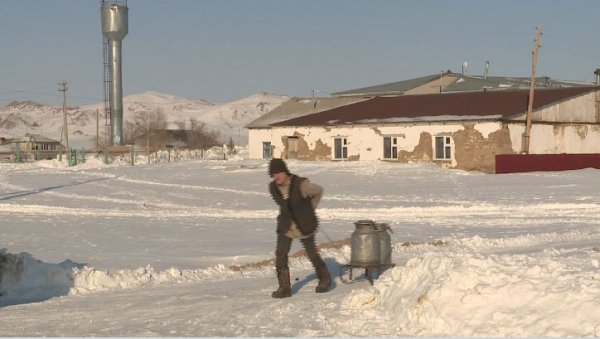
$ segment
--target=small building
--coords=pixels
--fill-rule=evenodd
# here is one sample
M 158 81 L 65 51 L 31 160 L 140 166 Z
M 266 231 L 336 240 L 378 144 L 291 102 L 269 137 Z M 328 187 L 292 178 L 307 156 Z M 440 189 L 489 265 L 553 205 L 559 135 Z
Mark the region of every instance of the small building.
M 36 134 L 25 134 L 25 137 L 21 138 L 14 138 L 10 139 L 2 138 L 0 139 L 2 147 L 1 151 L 3 159 L 13 159 L 14 161 L 18 146 L 22 159 L 39 160 L 56 158 L 60 151 L 65 152 L 65 148 L 59 141 Z
M 9 144 L 1 144 L 0 142 L 0 162 L 6 162 L 13 161 L 14 159 L 14 148 Z
M 174 129 L 152 129 L 149 134 L 144 133 L 131 139 L 131 144 L 132 143 L 145 149 L 148 143 L 151 151 L 162 149 L 171 149 L 175 148 L 188 149 L 207 149 L 220 144 L 217 140 L 215 134 L 209 131 L 201 131 Z
M 249 157 L 254 158 L 265 158 L 265 144 L 269 145 L 270 156 L 291 159 L 334 161 L 393 161 L 407 163 L 434 162 L 444 167 L 493 173 L 495 169 L 495 156 L 499 154 L 518 154 L 524 151 L 523 135 L 526 129 L 529 90 L 513 90 L 500 91 L 472 91 L 436 94 L 423 94 L 365 98 L 335 108 L 276 122 L 257 128 L 249 123 Z M 600 86 L 577 86 L 540 89 L 536 89 L 534 95 L 529 154 L 591 153 L 600 153 Z

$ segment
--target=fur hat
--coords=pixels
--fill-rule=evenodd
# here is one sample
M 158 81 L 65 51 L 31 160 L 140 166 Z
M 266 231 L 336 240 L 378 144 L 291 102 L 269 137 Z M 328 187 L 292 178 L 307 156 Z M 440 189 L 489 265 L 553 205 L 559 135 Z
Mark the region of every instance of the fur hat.
M 283 159 L 275 158 L 270 161 L 269 168 L 269 176 L 273 176 L 275 173 L 279 173 L 283 172 L 289 175 L 290 173 Z

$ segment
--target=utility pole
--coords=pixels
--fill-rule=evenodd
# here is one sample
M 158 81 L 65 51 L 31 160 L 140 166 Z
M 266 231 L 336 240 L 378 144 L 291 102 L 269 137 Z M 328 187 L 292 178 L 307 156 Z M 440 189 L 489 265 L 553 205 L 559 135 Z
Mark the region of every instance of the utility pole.
M 527 116 L 526 123 L 526 129 L 523 142 L 523 153 L 529 155 L 531 134 L 532 120 L 532 115 L 534 96 L 534 91 L 536 79 L 536 71 L 541 35 L 542 23 L 536 27 L 536 33 L 535 46 L 533 54 L 532 63 L 532 75 L 530 87 Z
M 67 82 L 61 82 L 63 83 L 59 83 L 59 91 L 63 93 L 63 131 L 65 139 L 66 145 L 66 150 L 70 157 L 69 151 L 70 152 L 68 137 L 67 121 L 66 108 L 66 100 Z
M 100 149 L 99 148 L 99 111 L 97 108 L 97 112 L 96 131 L 96 150 Z
M 149 134 L 150 133 L 149 118 L 148 120 L 149 115 L 150 114 L 146 113 L 146 147 L 147 159 L 147 163 L 150 164 L 150 151 Z

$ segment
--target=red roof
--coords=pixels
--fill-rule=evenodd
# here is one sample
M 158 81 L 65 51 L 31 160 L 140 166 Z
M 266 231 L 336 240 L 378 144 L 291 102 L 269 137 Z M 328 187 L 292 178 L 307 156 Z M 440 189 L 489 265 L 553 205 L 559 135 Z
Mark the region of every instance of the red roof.
M 466 119 L 472 120 L 476 117 L 500 119 L 527 112 L 529 90 L 508 90 L 504 91 L 470 92 L 418 95 L 408 95 L 393 97 L 377 97 L 364 101 L 301 117 L 272 124 L 271 126 L 308 126 L 373 123 L 377 120 L 400 118 L 408 118 L 406 119 L 429 117 L 451 116 L 456 120 L 462 116 Z M 561 101 L 599 89 L 599 87 L 594 86 L 590 87 L 578 87 L 535 90 L 533 110 Z

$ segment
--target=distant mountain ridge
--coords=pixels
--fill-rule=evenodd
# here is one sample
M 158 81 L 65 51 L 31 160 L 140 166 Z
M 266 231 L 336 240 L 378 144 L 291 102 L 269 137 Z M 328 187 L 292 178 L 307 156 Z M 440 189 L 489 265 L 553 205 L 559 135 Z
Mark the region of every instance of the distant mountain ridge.
M 152 111 L 159 109 L 164 113 L 170 129 L 177 129 L 176 121 L 187 121 L 192 117 L 204 123 L 207 128 L 218 132 L 222 142 L 226 143 L 232 137 L 236 145 L 247 145 L 247 131 L 243 129 L 245 125 L 276 107 L 291 97 L 263 92 L 225 103 L 211 103 L 207 101 L 187 99 L 173 95 L 150 91 L 143 93 L 129 95 L 123 98 L 124 103 L 124 124 L 138 112 Z M 10 138 L 23 136 L 27 133 L 33 133 L 60 140 L 63 122 L 62 107 L 46 105 L 31 101 L 14 101 L 0 108 L 0 137 Z M 106 130 L 106 121 L 104 114 L 104 103 L 83 106 L 67 107 L 67 119 L 70 146 L 91 148 L 95 146 L 97 118 L 100 131 Z

